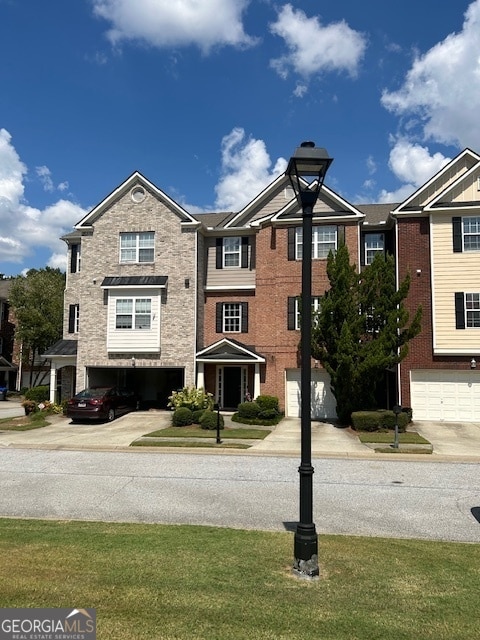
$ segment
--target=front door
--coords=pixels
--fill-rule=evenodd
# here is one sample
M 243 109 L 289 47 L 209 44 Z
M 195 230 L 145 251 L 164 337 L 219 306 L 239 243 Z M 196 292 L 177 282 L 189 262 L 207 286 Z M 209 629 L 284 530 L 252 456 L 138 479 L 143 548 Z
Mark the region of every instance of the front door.
M 222 383 L 219 385 L 220 393 L 220 401 L 222 408 L 229 409 L 236 409 L 239 403 L 243 402 L 244 396 L 244 390 L 245 368 L 238 366 L 225 366 L 219 371 L 220 377 L 218 381 Z

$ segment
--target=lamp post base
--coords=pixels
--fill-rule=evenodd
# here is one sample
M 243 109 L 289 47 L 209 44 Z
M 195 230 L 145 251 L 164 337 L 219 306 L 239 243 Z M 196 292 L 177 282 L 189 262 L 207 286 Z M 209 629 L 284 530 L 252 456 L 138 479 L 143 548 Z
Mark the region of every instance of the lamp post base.
M 319 575 L 318 552 L 318 538 L 313 525 L 313 531 L 303 533 L 297 529 L 294 539 L 294 556 L 293 573 L 298 577 L 309 579 L 318 579 Z

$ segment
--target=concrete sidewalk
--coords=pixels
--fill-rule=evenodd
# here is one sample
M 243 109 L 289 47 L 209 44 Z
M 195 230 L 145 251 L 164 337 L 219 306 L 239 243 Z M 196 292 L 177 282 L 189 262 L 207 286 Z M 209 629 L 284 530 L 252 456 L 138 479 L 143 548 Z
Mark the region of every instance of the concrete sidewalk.
M 0 447 L 55 449 L 99 449 L 103 450 L 128 449 L 132 442 L 151 432 L 171 426 L 171 411 L 138 411 L 123 416 L 110 423 L 74 424 L 66 417 L 59 415 L 49 416 L 50 426 L 28 431 L 0 431 Z M 480 462 L 480 423 L 446 423 L 414 422 L 411 428 L 433 444 L 433 455 L 408 454 L 408 459 L 437 460 L 441 458 Z M 369 447 L 361 443 L 352 430 L 338 427 L 332 424 L 312 421 L 312 457 L 330 456 L 335 457 L 374 457 L 387 456 L 393 459 L 399 459 L 396 454 L 377 454 Z M 257 441 L 248 449 L 196 449 L 197 452 L 207 453 L 211 451 L 216 453 L 300 456 L 300 420 L 296 418 L 284 418 L 264 440 Z M 0 401 L 0 418 L 25 415 L 19 400 Z M 225 427 L 240 427 L 238 423 L 232 422 L 229 415 L 224 414 Z M 138 452 L 140 448 L 129 448 Z M 169 450 L 163 447 L 160 451 Z

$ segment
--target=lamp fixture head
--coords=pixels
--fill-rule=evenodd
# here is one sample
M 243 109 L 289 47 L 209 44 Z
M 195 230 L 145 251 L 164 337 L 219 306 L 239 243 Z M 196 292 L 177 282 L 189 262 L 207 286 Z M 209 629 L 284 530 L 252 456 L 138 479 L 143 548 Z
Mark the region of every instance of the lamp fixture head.
M 470 368 L 472 369 L 476 369 L 476 361 L 473 357 L 470 362 Z
M 286 172 L 299 203 L 304 207 L 308 206 L 313 207 L 317 199 L 325 178 L 325 176 L 333 160 L 328 154 L 327 149 L 316 147 L 314 142 L 308 141 L 302 143 L 295 151 L 294 155 L 290 159 L 287 167 Z

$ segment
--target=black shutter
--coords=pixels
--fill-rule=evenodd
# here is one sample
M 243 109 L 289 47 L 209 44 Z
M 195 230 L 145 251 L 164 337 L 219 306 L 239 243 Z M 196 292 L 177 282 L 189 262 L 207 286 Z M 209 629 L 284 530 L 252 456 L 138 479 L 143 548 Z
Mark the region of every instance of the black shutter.
M 78 244 L 74 244 L 72 245 L 71 246 L 71 255 L 70 272 L 72 273 L 76 273 L 77 269 L 77 258 L 78 254 L 79 246 Z
M 461 217 L 452 217 L 453 241 L 453 252 L 462 252 L 462 221 Z
M 455 292 L 454 297 L 455 295 L 455 317 L 456 329 L 465 329 L 465 317 L 464 296 L 464 292 Z
M 223 267 L 223 238 L 217 238 L 216 241 L 216 268 L 218 269 L 222 269 Z
M 295 228 L 293 227 L 289 227 L 288 230 L 288 260 L 291 261 L 295 260 Z
M 296 326 L 296 303 L 297 297 L 288 297 L 287 310 L 287 330 L 295 330 Z
M 68 329 L 68 333 L 74 333 L 75 331 L 75 313 L 76 305 L 69 305 L 69 312 Z
M 247 237 L 242 237 L 241 240 L 241 268 L 248 268 L 248 260 L 249 242 L 249 238 Z
M 345 225 L 338 225 L 337 228 L 337 248 L 338 248 L 345 245 Z
M 248 304 L 247 302 L 243 302 L 242 304 L 241 302 L 241 332 L 243 333 L 247 333 L 248 331 Z
M 216 332 L 218 333 L 222 333 L 223 325 L 223 303 L 219 302 L 217 303 L 216 304 Z

